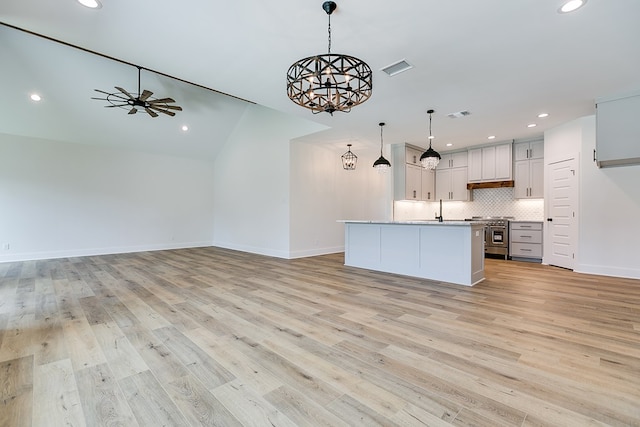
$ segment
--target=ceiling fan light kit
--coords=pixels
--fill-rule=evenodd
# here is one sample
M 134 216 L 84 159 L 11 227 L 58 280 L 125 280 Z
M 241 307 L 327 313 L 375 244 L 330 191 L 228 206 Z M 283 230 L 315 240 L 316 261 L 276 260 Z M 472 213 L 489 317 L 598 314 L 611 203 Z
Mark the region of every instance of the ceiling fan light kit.
M 171 116 L 175 116 L 175 111 L 182 111 L 182 107 L 175 105 L 168 105 L 177 102 L 173 99 L 168 97 L 158 99 L 152 97 L 153 92 L 145 89 L 141 92 L 140 78 L 141 74 L 141 67 L 138 67 L 138 92 L 134 96 L 129 92 L 121 87 L 115 86 L 118 92 L 111 93 L 97 89 L 94 90 L 107 96 L 104 98 L 91 98 L 93 99 L 106 101 L 110 104 L 104 107 L 116 107 L 129 109 L 128 115 L 136 114 L 140 108 L 154 118 L 160 113 Z
M 294 103 L 311 110 L 314 114 L 326 112 L 333 116 L 334 111 L 350 112 L 351 108 L 364 102 L 372 95 L 372 71 L 368 64 L 357 58 L 347 55 L 331 53 L 331 15 L 338 5 L 332 1 L 323 2 L 323 9 L 327 13 L 329 21 L 328 28 L 328 53 L 312 56 L 298 60 L 290 67 L 287 73 L 287 95 Z

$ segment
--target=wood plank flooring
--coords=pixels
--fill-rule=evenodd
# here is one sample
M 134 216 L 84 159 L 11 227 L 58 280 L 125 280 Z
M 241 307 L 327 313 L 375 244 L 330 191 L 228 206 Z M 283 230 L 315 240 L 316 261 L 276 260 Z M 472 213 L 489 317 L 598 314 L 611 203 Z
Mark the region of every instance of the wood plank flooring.
M 0 426 L 469 426 L 640 426 L 640 281 L 587 275 L 538 264 L 486 259 L 486 280 L 473 288 L 345 267 L 342 253 L 289 261 L 217 248 L 192 249 L 0 264 Z

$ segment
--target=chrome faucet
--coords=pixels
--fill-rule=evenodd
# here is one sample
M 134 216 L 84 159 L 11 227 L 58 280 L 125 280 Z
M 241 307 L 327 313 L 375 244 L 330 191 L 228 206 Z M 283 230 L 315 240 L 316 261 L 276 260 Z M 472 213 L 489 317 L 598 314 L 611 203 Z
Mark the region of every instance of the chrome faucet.
M 438 221 L 439 222 L 443 222 L 442 207 L 442 200 L 441 198 L 439 202 L 441 204 L 439 205 L 440 211 L 440 215 L 438 216 L 436 212 L 435 220 L 436 218 Z

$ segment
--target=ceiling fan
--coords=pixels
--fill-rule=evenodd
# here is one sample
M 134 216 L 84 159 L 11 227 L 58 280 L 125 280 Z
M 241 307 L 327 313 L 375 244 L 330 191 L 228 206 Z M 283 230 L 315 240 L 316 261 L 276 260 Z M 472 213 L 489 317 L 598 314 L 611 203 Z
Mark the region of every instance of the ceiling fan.
M 136 114 L 139 109 L 142 109 L 152 117 L 157 117 L 159 112 L 171 116 L 175 116 L 175 112 L 170 110 L 182 111 L 182 107 L 168 104 L 177 102 L 173 99 L 168 97 L 157 99 L 152 97 L 153 92 L 146 90 L 140 91 L 140 81 L 141 67 L 138 66 L 138 91 L 135 97 L 125 89 L 115 86 L 118 92 L 111 93 L 97 89 L 94 90 L 107 96 L 105 98 L 90 98 L 93 99 L 106 101 L 111 104 L 104 107 L 116 107 L 129 109 L 128 114 Z

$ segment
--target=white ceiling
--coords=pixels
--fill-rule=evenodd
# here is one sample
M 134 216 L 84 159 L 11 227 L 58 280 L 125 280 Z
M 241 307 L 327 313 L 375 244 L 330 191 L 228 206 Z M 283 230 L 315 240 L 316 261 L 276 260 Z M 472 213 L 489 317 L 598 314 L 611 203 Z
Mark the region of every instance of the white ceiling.
M 488 142 L 487 135 L 496 135 L 496 141 L 536 136 L 557 125 L 595 112 L 594 99 L 640 89 L 640 0 L 589 0 L 583 8 L 571 14 L 557 14 L 562 0 L 355 0 L 341 0 L 332 17 L 332 52 L 353 55 L 367 62 L 374 71 L 373 96 L 348 114 L 315 115 L 291 102 L 286 95 L 286 71 L 296 59 L 327 52 L 327 18 L 320 0 L 238 0 L 232 1 L 102 0 L 103 8 L 93 11 L 72 0 L 3 0 L 0 5 L 0 22 L 190 82 L 331 127 L 326 131 L 307 137 L 307 141 L 328 144 L 378 145 L 380 140 L 378 122 L 385 121 L 385 143 L 408 142 L 423 146 L 427 144 L 429 108 L 437 110 L 433 117 L 434 149 L 446 151 L 445 143 L 453 143 L 455 149 Z M 134 149 L 157 150 L 186 156 L 214 156 L 219 148 L 214 144 L 227 136 L 249 103 L 150 72 L 142 71 L 142 88 L 152 90 L 157 97 L 171 96 L 185 109 L 174 117 L 128 116 L 124 110 L 103 107 L 93 89 L 111 90 L 116 85 L 135 91 L 138 85 L 136 68 L 6 27 L 0 27 L 0 115 L 0 132 L 84 142 L 135 145 Z M 378 70 L 403 58 L 415 67 L 392 78 Z M 41 91 L 44 100 L 36 106 L 27 98 L 31 90 Z M 446 114 L 469 109 L 471 116 L 450 120 Z M 191 126 L 188 134 L 178 131 L 183 122 Z M 550 113 L 546 119 L 536 118 L 540 112 Z

